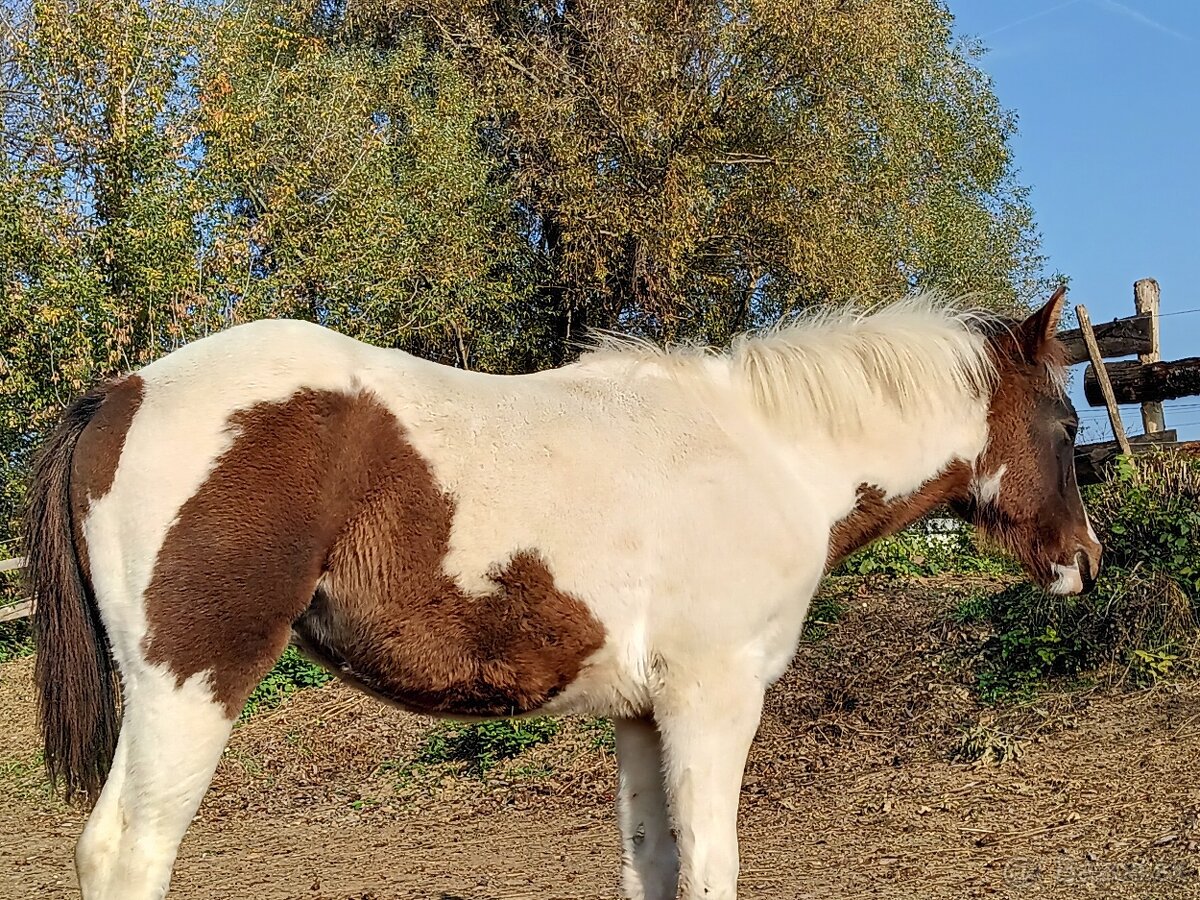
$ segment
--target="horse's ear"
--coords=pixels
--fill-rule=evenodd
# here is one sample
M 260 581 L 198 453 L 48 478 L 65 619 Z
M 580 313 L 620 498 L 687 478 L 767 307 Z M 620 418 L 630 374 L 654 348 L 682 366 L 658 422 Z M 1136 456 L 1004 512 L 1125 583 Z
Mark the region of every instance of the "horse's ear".
M 1044 357 L 1045 349 L 1056 336 L 1066 296 L 1066 285 L 1060 285 L 1045 305 L 1022 322 L 1017 331 L 1025 357 L 1030 362 L 1038 362 Z

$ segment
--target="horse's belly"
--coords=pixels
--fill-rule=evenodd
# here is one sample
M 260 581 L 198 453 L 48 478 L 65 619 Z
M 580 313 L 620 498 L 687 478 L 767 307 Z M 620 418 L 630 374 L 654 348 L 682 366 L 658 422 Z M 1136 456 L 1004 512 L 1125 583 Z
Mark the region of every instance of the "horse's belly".
M 447 579 L 432 585 L 414 577 L 406 589 L 364 597 L 333 596 L 324 588 L 293 628 L 304 651 L 351 684 L 386 701 L 426 714 L 471 717 L 503 717 L 532 713 L 561 695 L 579 678 L 589 658 L 604 644 L 604 630 L 577 598 L 556 590 L 545 566 L 537 556 L 522 553 L 492 575 L 498 589 L 486 595 L 465 595 Z

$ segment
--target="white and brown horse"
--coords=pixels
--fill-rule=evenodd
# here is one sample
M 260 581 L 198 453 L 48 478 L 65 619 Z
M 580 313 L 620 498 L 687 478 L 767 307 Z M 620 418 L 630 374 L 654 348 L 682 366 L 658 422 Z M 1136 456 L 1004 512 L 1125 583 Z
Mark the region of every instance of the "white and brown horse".
M 1073 471 L 1074 413 L 1063 392 L 1057 329 L 1062 292 L 1022 324 L 969 316 L 917 299 L 871 315 L 826 315 L 739 340 L 727 354 L 669 351 L 616 340 L 561 369 L 516 378 L 474 374 L 366 345 L 309 323 L 264 320 L 203 339 L 88 394 L 71 407 L 35 462 L 27 536 L 38 640 L 37 674 L 48 767 L 68 791 L 96 801 L 75 856 L 82 893 L 89 900 L 148 900 L 165 895 L 177 851 L 246 698 L 294 634 L 310 654 L 350 683 L 408 709 L 453 717 L 583 713 L 616 718 L 624 894 L 646 900 L 735 898 L 738 869 L 736 821 L 741 776 L 765 692 L 794 655 L 810 599 L 829 563 L 947 502 L 1017 553 L 1034 579 L 1061 594 L 1082 591 L 1098 570 L 1100 550 L 1082 506 Z

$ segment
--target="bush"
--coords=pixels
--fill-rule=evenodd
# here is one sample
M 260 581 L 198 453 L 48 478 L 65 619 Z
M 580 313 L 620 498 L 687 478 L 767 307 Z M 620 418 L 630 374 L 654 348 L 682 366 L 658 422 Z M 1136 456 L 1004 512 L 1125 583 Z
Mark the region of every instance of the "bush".
M 1110 570 L 1128 573 L 1138 572 L 1155 583 L 1155 589 L 1172 593 L 1183 599 L 1195 610 L 1200 606 L 1200 458 L 1171 452 L 1161 452 L 1138 457 L 1119 459 L 1112 481 L 1089 490 L 1088 502 L 1105 548 L 1105 559 Z
M 983 601 L 981 613 L 996 631 L 985 650 L 985 664 L 977 679 L 981 699 L 992 701 L 1030 696 L 1041 679 L 1053 676 L 1072 676 L 1107 667 L 1136 683 L 1151 682 L 1175 672 L 1186 661 L 1195 638 L 1200 603 L 1200 460 L 1168 452 L 1121 460 L 1112 480 L 1087 491 L 1086 499 L 1098 535 L 1105 546 L 1105 567 L 1092 594 L 1081 597 L 1053 597 L 1024 582 Z
M 26 618 L 0 622 L 0 664 L 32 654 L 33 646 L 31 619 Z M 4 610 L 24 600 L 27 596 L 20 570 L 11 570 L 0 574 L 0 610 Z M 0 558 L 10 551 L 0 548 Z
M 0 664 L 31 655 L 34 649 L 32 634 L 32 626 L 30 618 L 23 618 L 0 623 Z
M 1003 557 L 992 554 L 977 547 L 970 529 L 964 524 L 955 522 L 953 529 L 933 530 L 928 523 L 919 523 L 896 534 L 879 540 L 843 561 L 830 573 L 836 576 L 846 575 L 900 577 L 926 577 L 949 573 L 974 574 L 1000 574 L 1018 571 L 1015 564 Z
M 848 609 L 846 598 L 837 594 L 823 584 L 813 599 L 806 616 L 802 632 L 802 642 L 813 643 L 823 640 L 827 635 L 830 627 L 838 622 Z

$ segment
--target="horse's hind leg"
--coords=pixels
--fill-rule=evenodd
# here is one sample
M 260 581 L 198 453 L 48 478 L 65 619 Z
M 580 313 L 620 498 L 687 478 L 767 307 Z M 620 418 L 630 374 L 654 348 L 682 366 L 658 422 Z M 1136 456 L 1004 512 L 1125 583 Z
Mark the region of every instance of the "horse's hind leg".
M 121 799 L 125 774 L 128 742 L 127 732 L 123 732 L 116 747 L 110 771 L 99 798 L 89 817 L 85 828 L 76 846 L 76 869 L 84 898 L 104 896 L 108 876 L 119 854 L 123 819 Z
M 178 846 L 209 784 L 233 724 L 224 705 L 215 701 L 202 673 L 181 684 L 160 669 L 142 666 L 140 671 L 124 671 L 126 703 L 117 754 L 112 771 L 77 848 L 76 861 L 84 900 L 157 900 L 166 894 Z

